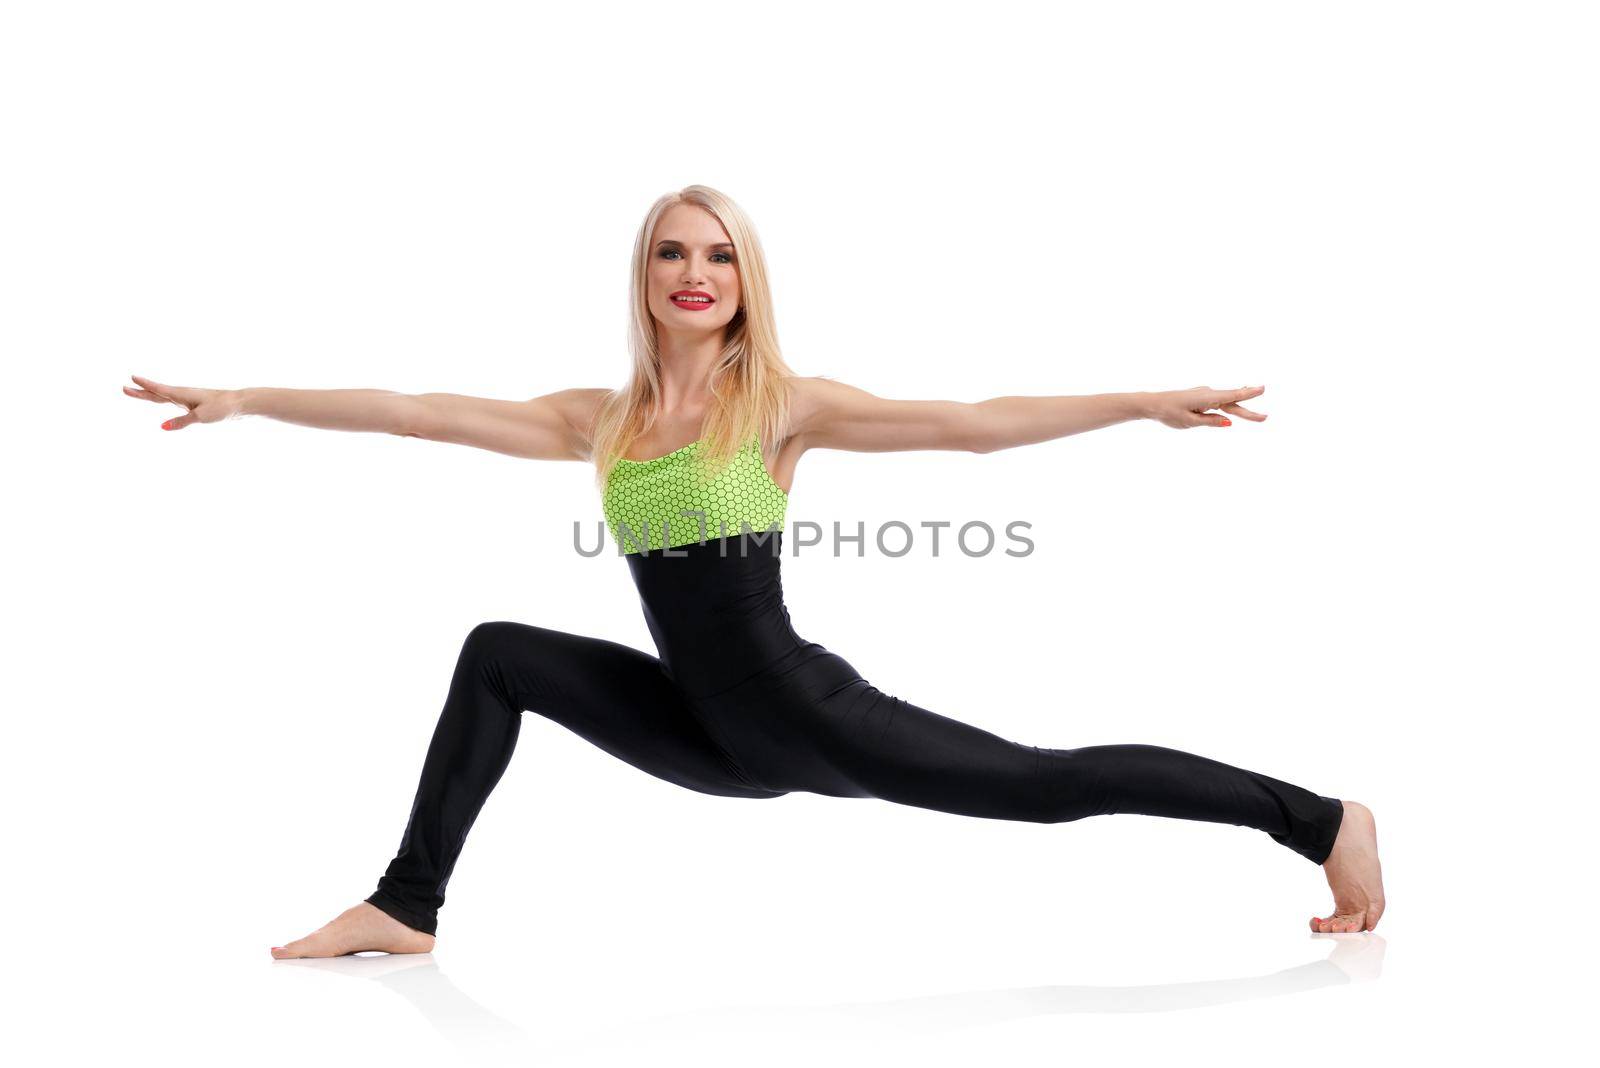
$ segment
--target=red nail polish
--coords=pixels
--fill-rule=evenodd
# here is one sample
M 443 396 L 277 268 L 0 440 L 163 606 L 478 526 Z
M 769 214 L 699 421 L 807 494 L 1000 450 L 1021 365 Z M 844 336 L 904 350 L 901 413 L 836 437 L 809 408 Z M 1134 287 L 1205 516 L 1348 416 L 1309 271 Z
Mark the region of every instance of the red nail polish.
M 1227 426 L 1231 426 L 1231 420 L 1224 418 L 1224 419 L 1221 425 L 1226 427 Z
M 171 428 L 170 421 L 166 421 L 161 424 L 161 428 L 164 430 L 170 430 Z

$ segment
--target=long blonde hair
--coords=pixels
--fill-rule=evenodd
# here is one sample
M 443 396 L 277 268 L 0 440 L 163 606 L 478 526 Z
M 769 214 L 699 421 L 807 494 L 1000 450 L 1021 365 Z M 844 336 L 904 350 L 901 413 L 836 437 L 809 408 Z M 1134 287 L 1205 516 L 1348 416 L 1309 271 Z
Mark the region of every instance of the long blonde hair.
M 596 466 L 596 482 L 602 491 L 618 458 L 655 423 L 661 401 L 661 361 L 655 320 L 649 311 L 646 287 L 651 237 L 662 214 L 676 204 L 687 203 L 705 209 L 720 222 L 735 247 L 743 306 L 728 323 L 720 356 L 708 379 L 713 399 L 703 429 L 705 447 L 701 454 L 708 472 L 720 470 L 752 436 L 758 436 L 763 448 L 771 448 L 788 436 L 789 394 L 786 380 L 794 376 L 780 352 L 764 253 L 751 219 L 730 197 L 705 185 L 692 185 L 660 197 L 647 213 L 636 238 L 631 267 L 629 345 L 633 368 L 627 386 L 608 393 L 597 409 L 591 429 L 591 460 Z

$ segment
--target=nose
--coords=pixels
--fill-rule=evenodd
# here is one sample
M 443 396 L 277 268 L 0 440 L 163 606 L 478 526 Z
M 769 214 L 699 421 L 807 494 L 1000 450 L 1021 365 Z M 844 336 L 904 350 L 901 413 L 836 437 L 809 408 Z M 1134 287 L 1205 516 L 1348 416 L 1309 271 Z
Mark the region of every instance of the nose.
M 700 285 L 706 282 L 708 273 L 701 262 L 697 259 L 684 258 L 683 263 L 682 280 L 685 285 Z

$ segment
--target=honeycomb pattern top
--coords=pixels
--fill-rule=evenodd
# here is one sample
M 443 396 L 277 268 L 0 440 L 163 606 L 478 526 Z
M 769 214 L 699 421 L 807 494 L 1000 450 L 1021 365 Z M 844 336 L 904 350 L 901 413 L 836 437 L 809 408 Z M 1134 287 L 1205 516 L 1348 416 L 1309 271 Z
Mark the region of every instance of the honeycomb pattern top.
M 763 460 L 758 438 L 753 436 L 719 474 L 707 482 L 701 462 L 703 438 L 655 459 L 644 461 L 619 460 L 610 473 L 603 496 L 604 513 L 613 539 L 623 554 L 708 541 L 741 534 L 746 523 L 755 532 L 782 529 L 789 495 L 774 482 Z

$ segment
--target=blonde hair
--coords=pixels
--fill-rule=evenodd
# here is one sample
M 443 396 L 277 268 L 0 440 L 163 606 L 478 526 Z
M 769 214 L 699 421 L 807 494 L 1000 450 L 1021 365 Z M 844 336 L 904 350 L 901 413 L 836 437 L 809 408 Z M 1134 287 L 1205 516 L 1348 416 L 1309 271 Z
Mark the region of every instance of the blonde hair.
M 634 440 L 654 425 L 661 401 L 661 364 L 656 321 L 649 311 L 646 287 L 651 238 L 658 220 L 670 207 L 685 202 L 707 211 L 720 222 L 734 246 L 743 306 L 728 323 L 720 358 L 710 374 L 711 405 L 703 427 L 705 472 L 719 471 L 753 435 L 768 449 L 788 436 L 789 400 L 787 381 L 793 374 L 780 353 L 764 253 L 751 219 L 730 197 L 705 185 L 693 185 L 660 197 L 647 213 L 636 238 L 631 266 L 629 344 L 633 368 L 627 385 L 606 395 L 597 409 L 591 429 L 591 460 L 596 466 L 596 484 L 603 490 L 613 467 Z

